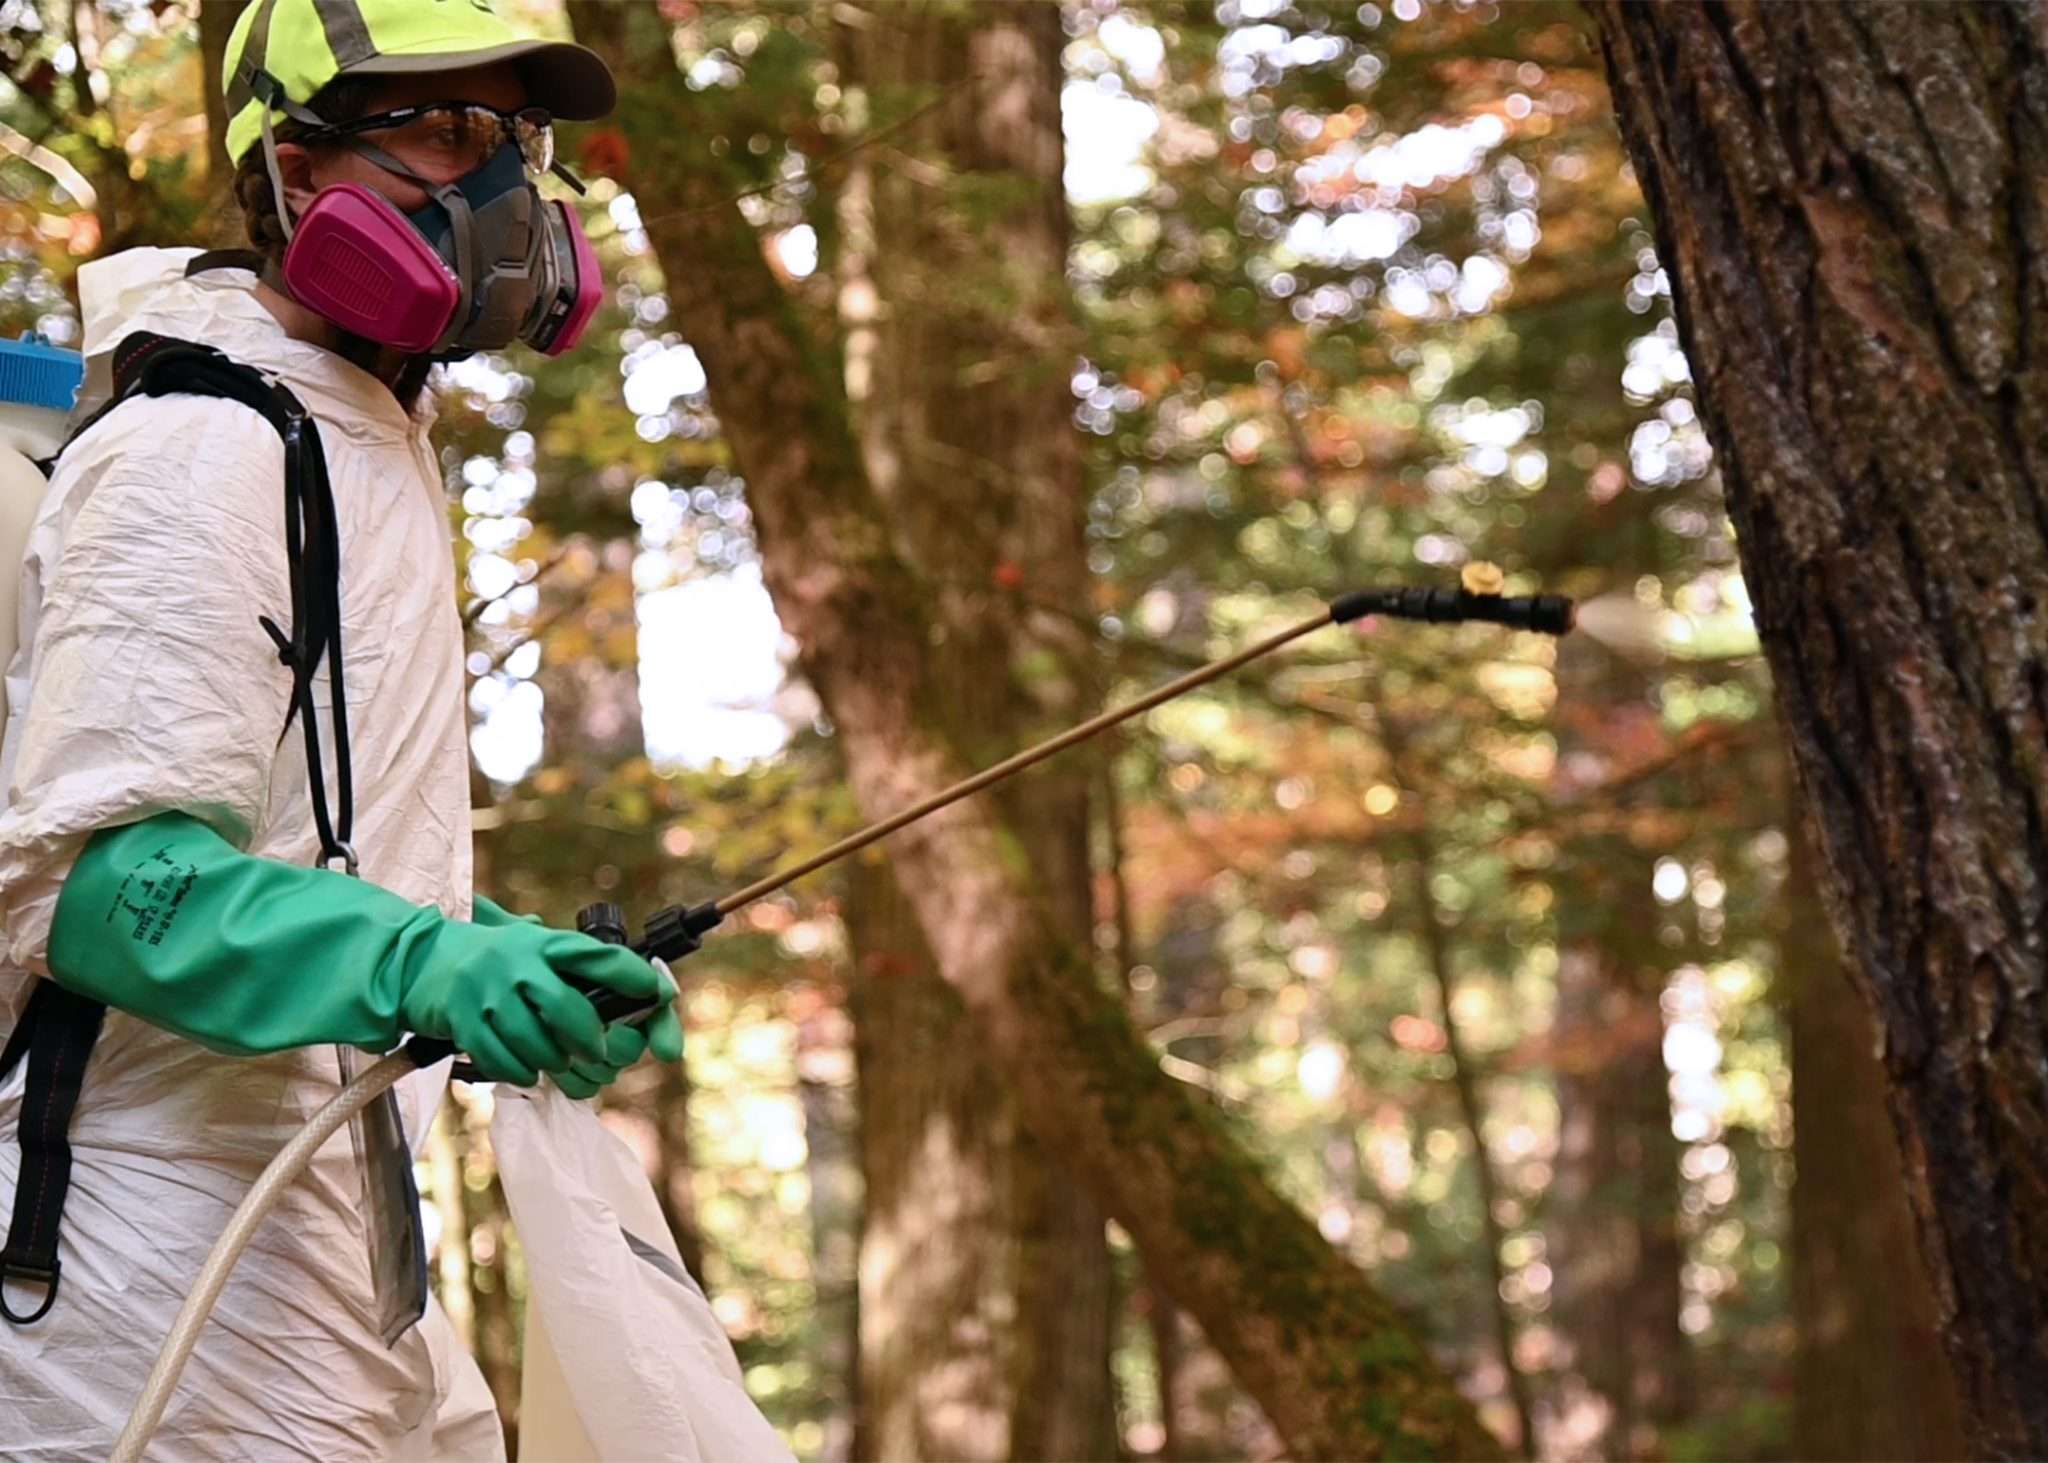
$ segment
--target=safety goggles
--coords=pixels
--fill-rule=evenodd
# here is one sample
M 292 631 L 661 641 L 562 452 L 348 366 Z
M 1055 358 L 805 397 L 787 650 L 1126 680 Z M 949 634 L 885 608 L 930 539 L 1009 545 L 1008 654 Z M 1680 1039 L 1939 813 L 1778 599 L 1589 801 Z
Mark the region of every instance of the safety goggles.
M 325 124 L 303 135 L 302 141 L 319 142 L 376 134 L 368 139 L 418 172 L 450 180 L 476 171 L 508 143 L 517 148 L 529 173 L 536 177 L 553 171 L 573 185 L 577 182 L 556 164 L 552 116 L 545 108 L 530 107 L 509 113 L 480 103 L 438 102 L 401 107 L 346 122 Z

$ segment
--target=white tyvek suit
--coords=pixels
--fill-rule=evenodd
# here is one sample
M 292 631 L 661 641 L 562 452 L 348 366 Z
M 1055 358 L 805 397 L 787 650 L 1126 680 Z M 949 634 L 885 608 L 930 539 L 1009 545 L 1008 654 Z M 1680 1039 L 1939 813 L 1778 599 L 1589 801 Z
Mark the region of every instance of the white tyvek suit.
M 172 397 L 127 402 L 66 451 L 31 539 L 22 593 L 22 648 L 6 677 L 11 718 L 0 754 L 7 804 L 0 814 L 0 1038 L 13 1027 L 44 957 L 57 894 L 91 831 L 169 809 L 201 816 L 253 853 L 308 865 L 318 851 L 300 735 L 282 740 L 290 680 L 257 616 L 289 625 L 280 439 L 256 413 L 222 400 Z M 332 353 L 287 337 L 238 270 L 181 278 L 188 250 L 135 250 L 81 270 L 90 393 L 107 389 L 107 353 L 136 328 L 201 342 L 283 379 L 319 422 L 340 520 L 343 636 L 362 876 L 407 898 L 467 918 L 472 871 L 461 641 L 443 487 L 423 417 L 409 419 L 380 382 Z M 205 1255 L 261 1167 L 338 1088 L 333 1048 L 229 1059 L 114 1010 L 93 1053 L 71 1135 L 75 1169 L 61 1237 L 62 1289 L 50 1314 L 26 1329 L 0 1323 L 0 1455 L 24 1463 L 104 1459 Z M 389 1350 L 379 1340 L 353 1150 L 345 1130 L 264 1225 L 228 1285 L 148 1454 L 166 1460 L 502 1459 L 501 1433 L 482 1379 L 437 1309 Z M 12 1205 L 24 1062 L 0 1089 L 0 1216 Z M 444 1093 L 446 1068 L 409 1078 L 400 1091 L 407 1132 L 419 1141 Z M 314 696 L 328 731 L 324 668 Z

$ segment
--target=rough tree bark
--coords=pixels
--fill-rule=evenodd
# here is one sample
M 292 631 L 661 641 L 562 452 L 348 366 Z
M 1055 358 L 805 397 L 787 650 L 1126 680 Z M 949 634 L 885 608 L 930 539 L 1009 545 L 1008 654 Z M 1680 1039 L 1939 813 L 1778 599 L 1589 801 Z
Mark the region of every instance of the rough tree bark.
M 2048 1456 L 2048 1049 L 2042 1011 L 2048 952 L 2048 385 L 2041 336 L 2048 247 L 2048 20 L 2038 4 L 1629 5 L 1603 0 L 1593 5 L 1631 155 L 1653 209 L 1687 354 L 1700 389 L 1802 792 L 1814 815 L 1827 869 L 1823 888 L 1861 990 L 1876 1012 L 1906 1178 L 1974 1448 L 1980 1454 Z
M 1028 846 L 994 803 L 969 799 L 897 835 L 890 859 L 940 970 L 964 1001 L 985 1052 L 1024 1096 L 1019 1114 L 1132 1237 L 1281 1430 L 1298 1457 L 1496 1456 L 1498 1447 L 1404 1321 L 1265 1180 L 1252 1160 L 1168 1077 L 1035 887 Z M 979 748 L 956 745 L 931 632 L 945 618 L 938 588 L 900 557 L 852 432 L 837 354 L 819 348 L 733 201 L 734 183 L 690 119 L 665 33 L 650 6 L 571 6 L 579 34 L 605 51 L 625 81 L 620 114 L 678 325 L 699 353 L 727 439 L 748 483 L 770 593 L 843 740 L 855 797 L 869 816 L 899 808 L 961 776 Z M 1037 26 L 1050 7 L 975 7 L 988 25 Z

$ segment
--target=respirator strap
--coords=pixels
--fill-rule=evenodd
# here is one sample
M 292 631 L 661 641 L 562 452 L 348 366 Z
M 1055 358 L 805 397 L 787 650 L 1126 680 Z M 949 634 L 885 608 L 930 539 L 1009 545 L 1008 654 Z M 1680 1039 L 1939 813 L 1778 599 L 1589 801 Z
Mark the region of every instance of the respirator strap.
M 295 223 L 287 199 L 278 159 L 272 115 L 273 110 L 280 111 L 290 119 L 312 127 L 323 127 L 327 125 L 324 119 L 290 99 L 280 81 L 268 71 L 258 69 L 248 77 L 251 94 L 264 103 L 261 113 L 261 140 L 266 167 L 271 183 L 280 221 L 288 243 L 295 229 Z
M 280 222 L 287 242 L 291 240 L 295 227 L 295 222 L 288 202 L 277 156 L 274 134 L 267 109 L 262 121 L 262 143 L 266 165 Z
M 436 343 L 436 351 L 446 349 L 469 321 L 474 307 L 475 259 L 476 245 L 473 213 L 467 198 L 453 185 L 439 185 L 432 188 L 435 199 L 448 211 L 456 256 L 455 273 L 460 292 L 457 306 L 442 340 Z

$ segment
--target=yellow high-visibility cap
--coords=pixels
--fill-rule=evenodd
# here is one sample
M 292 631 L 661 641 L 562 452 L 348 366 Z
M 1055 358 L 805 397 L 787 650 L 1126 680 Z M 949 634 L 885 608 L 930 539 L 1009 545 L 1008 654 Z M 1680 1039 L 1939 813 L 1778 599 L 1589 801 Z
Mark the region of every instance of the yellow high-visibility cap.
M 588 120 L 606 115 L 616 102 L 616 85 L 602 59 L 582 46 L 523 35 L 493 10 L 493 0 L 255 0 L 240 14 L 224 57 L 224 87 L 230 119 L 226 140 L 230 159 L 237 162 L 261 138 L 266 99 L 277 97 L 302 105 L 336 76 L 449 71 L 503 61 L 517 61 L 531 103 L 565 120 Z M 285 115 L 273 106 L 273 125 Z

